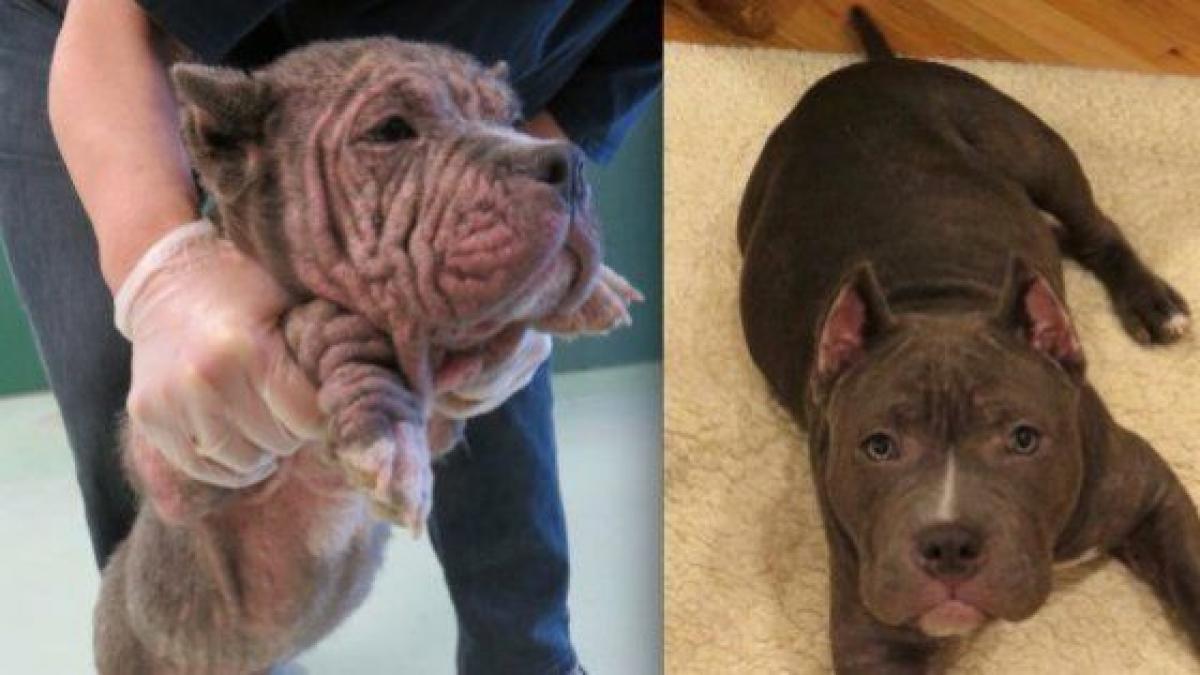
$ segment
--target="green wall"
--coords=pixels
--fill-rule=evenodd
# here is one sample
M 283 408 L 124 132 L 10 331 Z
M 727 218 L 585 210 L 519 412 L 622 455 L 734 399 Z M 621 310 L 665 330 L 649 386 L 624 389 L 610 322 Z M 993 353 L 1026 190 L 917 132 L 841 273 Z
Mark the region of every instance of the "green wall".
M 662 100 L 660 95 L 648 108 L 617 156 L 608 166 L 589 168 L 605 230 L 606 258 L 609 265 L 629 279 L 646 296 L 646 302 L 633 308 L 634 325 L 604 338 L 585 338 L 556 345 L 555 370 L 566 371 L 661 359 L 662 353 L 662 132 Z M 0 395 L 42 389 L 46 386 L 39 358 L 14 289 L 5 257 L 0 258 Z
M 46 385 L 40 361 L 30 331 L 14 289 L 5 254 L 0 259 L 0 395 L 4 394 L 43 389 Z
M 591 167 L 590 174 L 604 231 L 606 263 L 633 283 L 646 298 L 645 302 L 632 308 L 634 325 L 602 338 L 584 338 L 555 345 L 555 368 L 560 371 L 575 370 L 662 359 L 662 319 L 663 315 L 662 256 L 663 182 L 662 163 L 663 133 L 662 98 L 660 94 L 647 108 L 637 127 L 633 130 L 612 162 L 603 167 Z

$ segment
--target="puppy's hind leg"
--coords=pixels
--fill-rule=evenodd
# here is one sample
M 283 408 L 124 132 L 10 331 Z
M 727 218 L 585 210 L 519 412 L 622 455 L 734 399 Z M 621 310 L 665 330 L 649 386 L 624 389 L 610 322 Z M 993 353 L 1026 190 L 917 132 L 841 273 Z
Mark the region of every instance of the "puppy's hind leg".
M 1005 126 L 1021 141 L 1008 144 L 1005 149 L 988 148 L 988 155 L 1024 184 L 1032 201 L 1041 209 L 1057 218 L 1062 227 L 1056 234 L 1062 251 L 1097 276 L 1105 288 L 1124 328 L 1137 342 L 1163 344 L 1175 342 L 1187 332 L 1190 322 L 1188 306 L 1183 297 L 1144 263 L 1116 225 L 1096 204 L 1090 185 L 1075 154 L 1059 135 L 1027 111 L 1021 108 Z
M 126 587 L 127 583 L 124 559 L 128 554 L 127 547 L 122 547 L 114 555 L 107 566 L 101 586 L 101 593 L 94 612 L 94 642 L 93 646 L 97 671 L 101 675 L 110 675 L 144 673 L 157 673 L 161 671 L 136 635 L 128 621 Z
M 1145 265 L 1113 221 L 1104 214 L 1094 202 L 1089 184 L 1075 156 L 1062 140 L 1056 137 L 1048 140 L 1046 174 L 1030 187 L 1031 196 L 1039 207 L 1057 217 L 1063 226 L 1059 241 L 1064 252 L 1095 274 L 1105 287 L 1125 330 L 1138 342 L 1164 344 L 1176 341 L 1186 333 L 1190 325 L 1189 308 L 1181 295 Z
M 978 152 L 980 158 L 1023 186 L 1032 202 L 1043 211 L 1054 216 L 1062 226 L 1056 233 L 1061 251 L 1095 274 L 1104 286 L 1125 329 L 1138 342 L 1164 344 L 1174 342 L 1186 333 L 1190 323 L 1188 306 L 1180 294 L 1145 265 L 1115 223 L 1096 205 L 1091 187 L 1077 158 L 1063 138 L 1023 106 L 988 86 L 973 85 L 956 90 L 957 95 L 948 99 L 951 124 L 966 146 Z

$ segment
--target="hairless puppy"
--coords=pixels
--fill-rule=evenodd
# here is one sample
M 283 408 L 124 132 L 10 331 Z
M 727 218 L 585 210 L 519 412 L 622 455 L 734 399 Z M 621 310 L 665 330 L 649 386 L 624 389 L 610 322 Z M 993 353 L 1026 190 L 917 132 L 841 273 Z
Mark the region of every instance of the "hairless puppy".
M 535 367 L 548 350 L 545 334 L 602 333 L 631 321 L 626 306 L 640 297 L 621 277 L 600 264 L 600 241 L 578 152 L 567 143 L 536 140 L 514 130 L 519 108 L 500 64 L 487 69 L 461 53 L 439 46 L 374 39 L 313 44 L 253 73 L 193 65 L 176 65 L 171 75 L 183 109 L 183 135 L 203 184 L 216 203 L 217 232 L 264 265 L 297 299 L 285 322 L 285 336 L 300 364 L 319 386 L 319 400 L 330 421 L 328 442 L 290 457 L 268 481 L 252 488 L 232 491 L 192 482 L 169 466 L 131 427 L 126 434 L 126 466 L 144 501 L 131 534 L 106 568 L 96 615 L 96 658 L 101 674 L 264 673 L 322 638 L 361 602 L 370 587 L 389 529 L 377 514 L 419 532 L 431 508 L 432 460 L 455 445 L 463 418 L 479 413 Z

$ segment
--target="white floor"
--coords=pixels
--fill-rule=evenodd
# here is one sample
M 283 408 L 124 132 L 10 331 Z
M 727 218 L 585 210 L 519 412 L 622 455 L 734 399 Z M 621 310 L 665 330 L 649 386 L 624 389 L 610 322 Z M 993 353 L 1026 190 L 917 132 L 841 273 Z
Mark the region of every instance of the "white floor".
M 661 368 L 657 365 L 624 367 L 556 377 L 556 415 L 562 484 L 569 526 L 573 568 L 571 600 L 573 638 L 584 664 L 593 675 L 652 675 L 661 671 Z M 0 673 L 31 675 L 78 675 L 92 672 L 90 614 L 97 583 L 66 441 L 54 403 L 46 394 L 0 399 L 0 550 Z M 452 674 L 455 633 L 451 609 L 437 564 L 427 542 L 394 536 L 387 564 L 368 603 L 327 641 L 300 660 L 309 675 Z

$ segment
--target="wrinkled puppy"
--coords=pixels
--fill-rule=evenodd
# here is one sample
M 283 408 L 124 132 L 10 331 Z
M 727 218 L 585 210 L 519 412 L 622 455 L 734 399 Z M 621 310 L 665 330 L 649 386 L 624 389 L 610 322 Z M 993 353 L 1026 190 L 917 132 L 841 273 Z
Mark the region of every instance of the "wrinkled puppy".
M 1062 139 L 1026 109 L 974 76 L 946 66 L 895 58 L 863 13 L 854 17 L 871 58 L 835 72 L 815 84 L 771 135 L 749 179 L 739 214 L 739 244 L 744 254 L 741 305 L 746 341 L 773 393 L 808 433 L 812 471 L 830 548 L 832 653 L 839 673 L 926 673 L 938 670 L 945 638 L 967 634 L 991 618 L 1018 622 L 1047 600 L 1053 565 L 1097 552 L 1115 555 L 1155 588 L 1195 642 L 1200 642 L 1200 525 L 1193 503 L 1167 466 L 1144 440 L 1115 422 L 1086 378 L 1084 353 L 1063 300 L 1062 256 L 1069 256 L 1099 277 L 1127 331 L 1141 342 L 1168 343 L 1179 338 L 1189 322 L 1185 301 L 1139 259 L 1113 222 L 1098 210 L 1078 162 Z
M 419 532 L 431 508 L 432 459 L 455 444 L 462 418 L 487 410 L 491 393 L 529 374 L 548 348 L 542 331 L 568 335 L 599 333 L 629 322 L 627 305 L 639 296 L 622 278 L 600 265 L 600 241 L 578 152 L 567 143 L 540 141 L 514 130 L 519 108 L 501 65 L 486 69 L 460 53 L 439 46 L 375 39 L 313 44 L 253 74 L 193 65 L 176 66 L 171 74 L 183 109 L 183 134 L 203 185 L 215 201 L 217 230 L 271 271 L 298 301 L 285 320 L 286 341 L 319 388 L 319 402 L 331 421 L 327 444 L 297 452 L 266 483 L 247 490 L 226 490 L 193 483 L 172 469 L 131 427 L 126 438 L 126 466 L 144 501 L 131 534 L 105 569 L 96 615 L 96 658 L 103 675 L 265 672 L 321 639 L 364 599 L 379 564 L 389 527 L 376 513 Z

